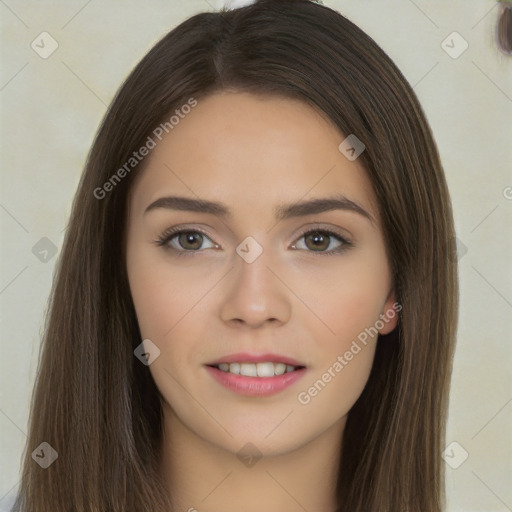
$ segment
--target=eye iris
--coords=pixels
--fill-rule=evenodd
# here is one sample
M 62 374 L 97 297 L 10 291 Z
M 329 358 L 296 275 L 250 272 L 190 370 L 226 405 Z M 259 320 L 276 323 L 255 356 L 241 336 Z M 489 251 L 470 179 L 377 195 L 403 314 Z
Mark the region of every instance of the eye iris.
M 202 243 L 202 236 L 200 233 L 190 232 L 186 232 L 179 235 L 179 242 L 182 247 L 186 249 L 194 250 L 195 249 L 199 249 Z M 194 244 L 194 241 L 196 245 L 192 247 L 187 247 L 188 243 Z
M 306 244 L 308 248 L 312 248 L 308 246 L 308 240 L 313 241 L 313 250 L 317 249 L 324 250 L 329 246 L 329 235 L 325 235 L 318 232 L 308 234 L 305 238 Z

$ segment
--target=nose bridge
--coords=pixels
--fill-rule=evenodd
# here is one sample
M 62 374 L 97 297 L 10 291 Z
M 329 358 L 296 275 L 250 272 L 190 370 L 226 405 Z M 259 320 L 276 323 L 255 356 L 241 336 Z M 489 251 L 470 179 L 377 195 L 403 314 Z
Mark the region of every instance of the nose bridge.
M 290 298 L 286 292 L 286 288 L 276 276 L 276 259 L 272 258 L 271 251 L 263 247 L 250 236 L 240 243 L 236 250 L 233 270 L 230 274 L 228 289 L 223 298 L 221 309 L 221 317 L 226 322 L 244 323 L 253 327 L 257 327 L 268 321 L 281 324 L 289 320 L 291 309 Z

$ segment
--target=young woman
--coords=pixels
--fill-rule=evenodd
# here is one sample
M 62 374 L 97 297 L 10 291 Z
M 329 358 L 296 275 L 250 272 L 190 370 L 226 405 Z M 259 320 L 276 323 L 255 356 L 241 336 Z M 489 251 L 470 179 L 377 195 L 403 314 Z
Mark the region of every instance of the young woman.
M 416 96 L 398 69 L 372 39 L 339 13 L 307 0 L 261 1 L 240 9 L 195 15 L 170 32 L 143 58 L 119 90 L 99 130 L 77 191 L 55 279 L 31 409 L 29 435 L 16 511 L 60 512 L 105 511 L 181 511 L 440 512 L 444 502 L 442 459 L 449 383 L 456 328 L 458 294 L 453 219 L 447 186 L 434 140 Z

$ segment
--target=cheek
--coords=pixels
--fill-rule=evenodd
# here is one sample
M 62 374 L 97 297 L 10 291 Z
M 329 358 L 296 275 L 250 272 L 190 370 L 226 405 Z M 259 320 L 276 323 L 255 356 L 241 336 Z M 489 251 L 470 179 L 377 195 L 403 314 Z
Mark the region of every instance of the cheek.
M 382 306 L 388 294 L 388 272 L 386 264 L 375 255 L 358 253 L 342 260 L 336 265 L 322 267 L 318 266 L 297 274 L 295 291 L 308 307 L 306 309 L 300 306 L 304 311 L 303 321 L 307 323 L 307 329 L 313 333 L 312 339 L 316 341 L 316 349 L 322 348 L 321 352 L 332 356 L 332 351 L 342 351 L 350 346 L 351 341 L 366 329 L 374 325 L 379 318 Z
M 310 272 L 301 274 L 309 277 L 300 279 L 300 291 L 307 300 L 310 310 L 303 315 L 304 328 L 311 333 L 311 338 L 315 342 L 311 345 L 310 358 L 314 361 L 310 377 L 303 384 L 297 398 L 299 403 L 314 416 L 328 418 L 333 421 L 349 412 L 366 385 L 373 363 L 377 338 L 376 322 L 380 317 L 381 309 L 389 291 L 388 270 L 386 261 L 377 246 L 375 251 L 361 252 L 340 259 L 336 269 L 332 265 L 329 270 L 318 267 Z
M 305 420 L 315 422 L 314 418 L 322 418 L 322 422 L 326 424 L 332 424 L 348 414 L 360 396 L 368 381 L 375 352 L 375 344 L 364 345 L 357 342 L 349 350 L 336 352 L 326 365 L 313 372 L 308 380 L 299 391 L 297 395 L 297 401 L 301 409 L 299 410 Z
M 127 266 L 130 288 L 142 337 L 158 339 L 162 342 L 171 334 L 182 319 L 187 320 L 190 315 L 194 313 L 195 307 L 207 293 L 210 287 L 206 270 L 192 266 L 185 268 L 176 265 L 162 252 L 156 251 L 152 248 L 148 250 L 132 250 L 127 261 Z

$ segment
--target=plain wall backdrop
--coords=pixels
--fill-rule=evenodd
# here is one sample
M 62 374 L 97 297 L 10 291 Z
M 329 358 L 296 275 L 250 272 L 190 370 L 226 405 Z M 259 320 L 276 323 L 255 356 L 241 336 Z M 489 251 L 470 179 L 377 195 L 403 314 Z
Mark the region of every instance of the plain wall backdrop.
M 512 269 L 512 57 L 499 52 L 495 34 L 500 4 L 494 0 L 390 0 L 324 1 L 361 27 L 389 54 L 414 88 L 430 122 L 440 152 L 452 198 L 459 245 L 460 305 L 458 340 L 454 364 L 446 445 L 448 512 L 512 511 L 512 389 L 511 385 Z M 76 188 L 97 127 L 121 82 L 151 47 L 167 32 L 194 13 L 219 8 L 217 0 L 152 0 L 145 2 L 84 0 L 32 2 L 25 0 L 1 0 L 0 101 L 2 110 L 0 222 L 2 241 L 0 287 L 1 324 L 0 395 L 0 509 L 8 510 L 18 486 L 21 455 L 25 447 L 30 398 L 36 372 L 43 322 L 53 275 Z

